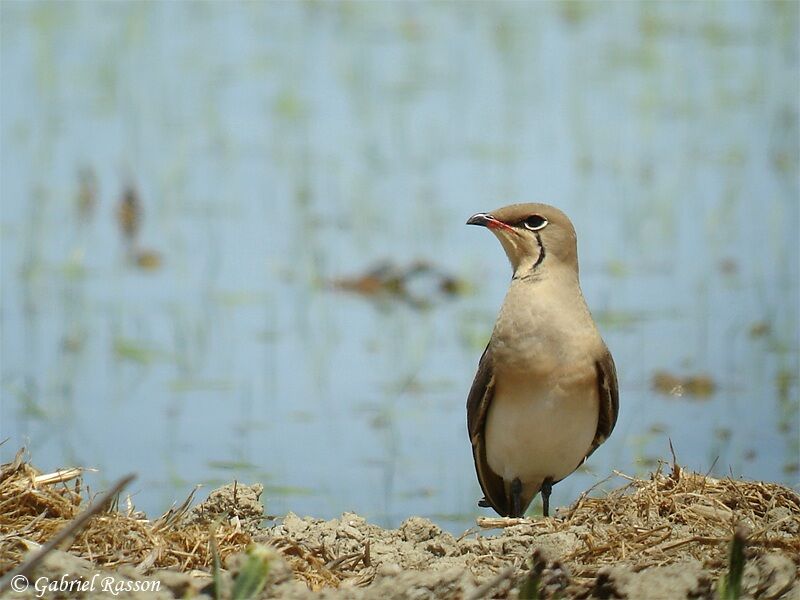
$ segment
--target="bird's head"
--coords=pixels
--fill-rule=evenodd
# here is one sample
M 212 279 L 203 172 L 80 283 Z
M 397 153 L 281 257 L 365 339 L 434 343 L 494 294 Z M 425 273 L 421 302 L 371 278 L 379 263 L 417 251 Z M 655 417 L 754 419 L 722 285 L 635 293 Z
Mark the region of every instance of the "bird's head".
M 543 266 L 556 265 L 569 267 L 577 271 L 578 267 L 576 234 L 573 226 L 568 217 L 557 208 L 545 204 L 527 203 L 510 205 L 487 213 L 478 213 L 469 218 L 467 224 L 484 226 L 491 230 L 500 241 L 511 263 L 514 273 L 525 273 Z

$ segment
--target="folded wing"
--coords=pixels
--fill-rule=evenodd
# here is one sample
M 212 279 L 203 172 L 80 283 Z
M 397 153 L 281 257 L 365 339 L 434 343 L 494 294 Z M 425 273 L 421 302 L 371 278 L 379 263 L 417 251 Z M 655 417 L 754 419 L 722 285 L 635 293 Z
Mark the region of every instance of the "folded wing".
M 479 362 L 478 370 L 469 393 L 467 401 L 467 424 L 472 447 L 474 461 L 477 474 L 486 502 L 497 512 L 502 515 L 509 514 L 510 504 L 506 495 L 504 481 L 488 465 L 484 440 L 484 435 L 486 420 L 489 408 L 493 399 L 495 387 L 493 361 L 488 344 Z

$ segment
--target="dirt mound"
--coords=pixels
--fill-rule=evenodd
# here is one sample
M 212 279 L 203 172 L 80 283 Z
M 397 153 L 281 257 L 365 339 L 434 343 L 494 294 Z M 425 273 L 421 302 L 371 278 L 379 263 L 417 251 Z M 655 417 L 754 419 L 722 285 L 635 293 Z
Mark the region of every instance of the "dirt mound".
M 288 514 L 277 522 L 264 524 L 259 485 L 230 484 L 213 492 L 207 500 L 190 509 L 191 498 L 158 519 L 149 520 L 132 508 L 121 509 L 118 504 L 102 510 L 69 537 L 61 551 L 54 549 L 26 576 L 31 583 L 26 592 L 11 591 L 10 582 L 42 544 L 75 522 L 87 505 L 79 468 L 43 475 L 19 456 L 0 470 L 0 572 L 5 598 L 36 597 L 35 581 L 56 585 L 66 572 L 73 585 L 69 596 L 163 598 L 206 593 L 210 597 L 249 597 L 241 590 L 261 588 L 264 598 L 448 598 L 473 599 L 489 597 L 714 598 L 730 569 L 731 539 L 738 539 L 743 570 L 730 585 L 741 586 L 741 598 L 800 598 L 800 496 L 791 489 L 775 484 L 710 478 L 672 466 L 668 473 L 654 472 L 648 480 L 626 477 L 627 484 L 601 497 L 583 496 L 572 506 L 549 519 L 478 519 L 481 525 L 457 538 L 426 519 L 412 516 L 396 529 L 383 529 L 352 513 L 327 521 Z M 258 573 L 256 587 L 246 588 L 252 574 Z M 81 592 L 78 585 L 95 586 Z

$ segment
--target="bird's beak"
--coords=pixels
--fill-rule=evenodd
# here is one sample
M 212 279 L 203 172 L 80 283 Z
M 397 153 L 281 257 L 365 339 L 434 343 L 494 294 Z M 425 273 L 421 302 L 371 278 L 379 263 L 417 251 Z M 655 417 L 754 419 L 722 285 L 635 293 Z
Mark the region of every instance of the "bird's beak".
M 491 215 L 486 213 L 477 213 L 468 219 L 466 224 L 484 226 L 490 229 L 504 229 L 515 232 L 513 228 L 505 223 L 495 218 Z

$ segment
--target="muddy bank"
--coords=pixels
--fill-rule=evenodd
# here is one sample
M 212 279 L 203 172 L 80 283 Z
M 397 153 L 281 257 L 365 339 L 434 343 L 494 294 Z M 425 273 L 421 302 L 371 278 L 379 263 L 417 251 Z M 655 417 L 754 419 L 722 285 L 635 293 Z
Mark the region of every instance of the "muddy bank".
M 600 498 L 585 496 L 553 518 L 487 522 L 504 528 L 470 530 L 457 538 L 425 519 L 413 516 L 396 529 L 383 529 L 352 513 L 327 521 L 289 514 L 275 521 L 264 521 L 260 485 L 231 484 L 212 493 L 206 501 L 191 509 L 188 504 L 152 521 L 131 510 L 102 512 L 74 536 L 67 551 L 52 551 L 29 577 L 30 585 L 25 592 L 4 591 L 4 598 L 36 597 L 35 583 L 57 585 L 66 572 L 74 587 L 67 592 L 49 591 L 46 597 L 192 597 L 230 597 L 243 591 L 242 583 L 256 562 L 262 567 L 259 596 L 267 598 L 558 598 L 715 598 L 728 573 L 731 541 L 735 530 L 743 544 L 743 573 L 735 580 L 743 598 L 800 598 L 800 498 L 795 491 L 776 484 L 712 479 L 673 466 L 644 480 L 629 478 L 622 487 Z M 4 465 L 0 483 L 0 545 L 0 564 L 5 575 L 28 559 L 40 544 L 71 522 L 82 508 L 80 492 L 62 482 L 42 484 L 42 475 L 26 463 Z

